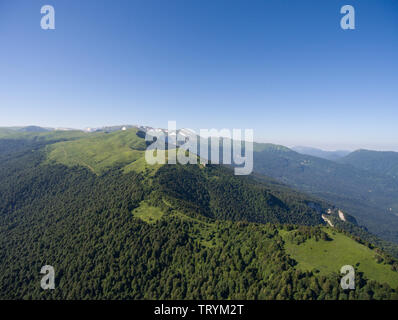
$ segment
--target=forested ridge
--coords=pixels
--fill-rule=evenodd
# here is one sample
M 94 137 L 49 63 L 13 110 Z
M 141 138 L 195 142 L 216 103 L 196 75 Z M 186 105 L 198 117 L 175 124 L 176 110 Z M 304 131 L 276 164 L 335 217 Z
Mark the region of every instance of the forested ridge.
M 372 233 L 385 240 L 398 243 L 398 204 L 397 200 L 398 188 L 398 181 L 394 174 L 393 161 L 396 157 L 390 157 L 389 153 L 367 152 L 356 152 L 336 162 L 307 155 L 297 153 L 285 147 L 265 144 L 256 144 L 254 151 L 254 171 L 278 180 L 302 191 L 329 202 L 354 215 L 359 223 L 366 226 Z
M 132 171 L 127 173 L 117 166 L 97 175 L 87 168 L 46 162 L 44 143 L 10 140 L 1 144 L 0 169 L 0 248 L 0 299 L 388 299 L 397 298 L 397 290 L 388 284 L 370 280 L 369 276 L 358 271 L 356 279 L 357 289 L 352 291 L 343 291 L 339 284 L 341 276 L 337 272 L 325 275 L 312 271 L 303 271 L 297 268 L 297 262 L 285 250 L 288 241 L 303 243 L 309 239 L 320 241 L 332 241 L 320 226 L 320 212 L 326 208 L 326 204 L 287 189 L 248 178 L 236 178 L 229 169 L 218 166 L 196 166 L 164 165 L 152 175 Z M 44 265 L 53 265 L 56 273 L 56 290 L 43 291 L 40 286 L 40 268 Z M 135 212 L 144 203 L 161 211 L 162 217 L 149 223 L 135 216 Z M 380 255 L 387 258 L 383 263 L 395 268 L 397 261 L 380 251 Z M 293 235 L 286 238 L 286 231 Z

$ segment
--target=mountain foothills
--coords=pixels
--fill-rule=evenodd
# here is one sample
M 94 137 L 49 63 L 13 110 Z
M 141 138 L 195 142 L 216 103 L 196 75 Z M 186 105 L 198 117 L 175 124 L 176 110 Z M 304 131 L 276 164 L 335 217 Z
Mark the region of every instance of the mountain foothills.
M 394 179 L 372 173 L 366 178 L 361 175 L 363 171 L 350 164 L 342 164 L 302 155 L 283 147 L 262 144 L 255 146 L 255 169 L 271 177 L 257 174 L 245 177 L 234 175 L 232 169 L 219 165 L 148 165 L 143 157 L 147 145 L 140 130 L 136 127 L 89 132 L 31 128 L 0 129 L 0 260 L 0 299 L 398 299 L 398 261 L 393 257 L 398 255 L 397 246 L 378 239 L 355 222 L 369 221 L 370 209 L 361 216 L 348 209 L 362 208 L 359 203 L 374 178 L 369 208 L 374 208 L 395 192 Z M 343 290 L 340 285 L 340 267 L 351 264 L 356 270 L 356 290 Z M 40 270 L 45 264 L 55 267 L 56 290 L 42 290 Z M 309 195 L 290 188 L 284 183 L 289 183 L 313 194 Z M 367 183 L 355 192 L 354 183 Z M 358 201 L 350 207 L 349 196 Z M 387 195 L 381 194 L 384 186 Z M 339 174 L 347 174 L 346 180 Z
M 369 164 L 369 156 L 365 153 L 366 157 L 362 157 L 363 151 L 354 152 L 336 161 L 332 161 L 298 153 L 286 147 L 269 144 L 254 144 L 254 172 L 269 176 L 300 190 L 330 202 L 354 216 L 360 225 L 364 225 L 369 231 L 386 240 L 398 242 L 398 180 L 393 174 L 393 157 L 388 153 L 371 153 L 380 159 L 387 155 L 388 159 L 384 160 L 377 169 Z

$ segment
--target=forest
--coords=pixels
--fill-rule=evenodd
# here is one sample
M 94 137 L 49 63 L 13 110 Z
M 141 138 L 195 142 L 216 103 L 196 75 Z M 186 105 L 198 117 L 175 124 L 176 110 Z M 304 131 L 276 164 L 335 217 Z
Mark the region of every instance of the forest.
M 326 204 L 277 184 L 267 183 L 248 177 L 235 177 L 231 169 L 215 165 L 201 166 L 164 165 L 154 173 L 130 171 L 126 173 L 117 165 L 98 175 L 85 167 L 46 162 L 45 145 L 56 141 L 26 141 L 18 140 L 1 140 L 0 175 L 0 247 L 0 299 L 325 299 L 398 299 L 397 288 L 391 284 L 378 282 L 362 272 L 357 272 L 355 291 L 341 290 L 339 269 L 329 274 L 297 268 L 300 264 L 287 252 L 287 243 L 302 245 L 307 241 L 325 242 L 331 240 L 321 224 L 319 212 L 326 209 Z M 56 275 L 56 290 L 42 290 L 40 286 L 40 268 L 45 265 L 53 265 Z M 396 260 L 378 248 L 384 266 L 389 266 L 392 278 L 396 277 Z M 145 204 L 146 208 L 155 208 L 160 215 L 144 220 L 135 213 Z

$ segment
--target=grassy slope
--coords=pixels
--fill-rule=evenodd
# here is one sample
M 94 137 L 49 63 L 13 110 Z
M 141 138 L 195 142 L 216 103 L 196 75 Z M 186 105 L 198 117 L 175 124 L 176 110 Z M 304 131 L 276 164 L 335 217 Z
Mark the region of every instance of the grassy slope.
M 159 207 L 153 206 L 144 200 L 140 204 L 140 206 L 132 211 L 132 213 L 135 217 L 140 219 L 147 223 L 152 224 L 162 219 L 169 219 L 173 217 L 192 223 L 194 227 L 191 236 L 195 239 L 202 245 L 208 247 L 213 247 L 217 244 L 219 244 L 219 240 L 216 235 L 217 231 L 216 223 L 214 222 L 205 221 L 199 218 L 194 218 L 187 215 L 177 210 L 172 210 L 168 213 Z M 165 200 L 166 205 L 170 206 Z
M 394 288 L 398 287 L 398 273 L 391 270 L 391 266 L 383 263 L 377 263 L 375 257 L 375 252 L 367 247 L 355 241 L 343 234 L 325 227 L 324 229 L 333 240 L 327 241 L 311 239 L 299 245 L 294 244 L 286 239 L 287 231 L 279 230 L 279 234 L 285 239 L 285 248 L 292 258 L 298 262 L 296 268 L 303 271 L 313 271 L 318 270 L 321 275 L 329 276 L 333 273 L 339 273 L 340 269 L 343 265 L 351 265 L 355 267 L 358 273 L 363 271 L 365 278 L 376 281 L 380 283 L 387 283 Z M 192 231 L 191 236 L 201 244 L 207 247 L 213 247 L 220 243 L 217 234 L 217 221 L 206 221 L 190 217 L 176 210 L 172 210 L 172 213 L 165 213 L 162 209 L 149 205 L 146 201 L 142 201 L 140 206 L 133 211 L 133 215 L 148 223 L 154 223 L 161 219 L 168 219 L 172 217 L 190 221 L 194 227 Z
M 148 176 L 153 176 L 161 166 L 160 164 L 150 165 L 145 159 L 145 155 L 146 145 L 145 140 L 137 136 L 137 129 L 133 128 L 125 131 L 117 131 L 110 133 L 94 133 L 77 140 L 60 142 L 47 147 L 48 160 L 70 166 L 80 165 L 88 168 L 96 174 L 101 174 L 109 168 L 117 166 L 122 167 L 125 173 L 133 171 L 140 173 L 144 173 Z M 158 150 L 157 152 L 165 152 L 164 156 L 167 162 L 167 151 L 162 151 Z
M 125 166 L 134 162 L 143 157 L 146 146 L 145 141 L 136 135 L 137 129 L 132 129 L 124 131 L 119 131 L 111 133 L 98 133 L 82 139 L 57 143 L 47 148 L 48 155 L 48 159 L 69 166 L 80 165 L 88 168 L 98 174 L 110 167 L 117 166 Z M 138 167 L 138 170 L 143 170 L 141 162 Z M 135 170 L 133 166 L 130 170 Z
M 151 205 L 144 201 L 142 201 L 139 207 L 133 210 L 133 215 L 137 218 L 139 218 L 144 221 L 148 223 L 153 223 L 161 219 L 164 213 L 159 207 L 155 207 Z
M 383 263 L 377 264 L 375 257 L 376 252 L 344 235 L 327 228 L 323 229 L 328 233 L 333 240 L 327 241 L 310 239 L 299 245 L 294 244 L 286 239 L 286 250 L 298 263 L 297 268 L 304 271 L 310 271 L 319 270 L 320 274 L 326 275 L 334 272 L 339 273 L 342 266 L 347 265 L 351 265 L 355 267 L 357 271 L 362 272 L 368 279 L 375 280 L 381 283 L 387 283 L 393 288 L 398 287 L 398 273 L 391 270 L 392 267 Z M 281 233 L 282 237 L 288 233 L 282 231 Z
M 156 172 L 162 165 L 160 164 L 154 164 L 152 165 L 147 163 L 144 152 L 142 151 L 139 158 L 133 162 L 126 165 L 123 169 L 125 173 L 129 172 L 134 171 L 138 173 L 143 173 L 148 176 L 153 176 Z M 155 152 L 161 152 L 166 154 L 164 156 L 165 158 L 167 162 L 167 151 L 164 151 L 158 150 Z

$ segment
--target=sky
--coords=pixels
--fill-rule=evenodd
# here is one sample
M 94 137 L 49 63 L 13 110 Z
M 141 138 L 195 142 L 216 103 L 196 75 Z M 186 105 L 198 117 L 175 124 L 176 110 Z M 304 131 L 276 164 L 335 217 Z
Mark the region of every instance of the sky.
M 0 0 L 0 126 L 38 125 L 48 127 L 66 127 L 79 128 L 126 124 L 137 124 L 165 128 L 169 120 L 177 121 L 177 126 L 195 129 L 228 128 L 253 129 L 256 141 L 277 143 L 289 146 L 300 145 L 319 147 L 328 150 L 365 148 L 379 150 L 398 150 L 398 1 L 394 0 L 300 0 L 124 0 L 44 0 Z M 355 30 L 342 30 L 340 8 L 347 3 L 355 8 Z M 43 30 L 40 26 L 42 15 L 40 10 L 43 5 L 52 5 L 55 10 L 55 30 Z

